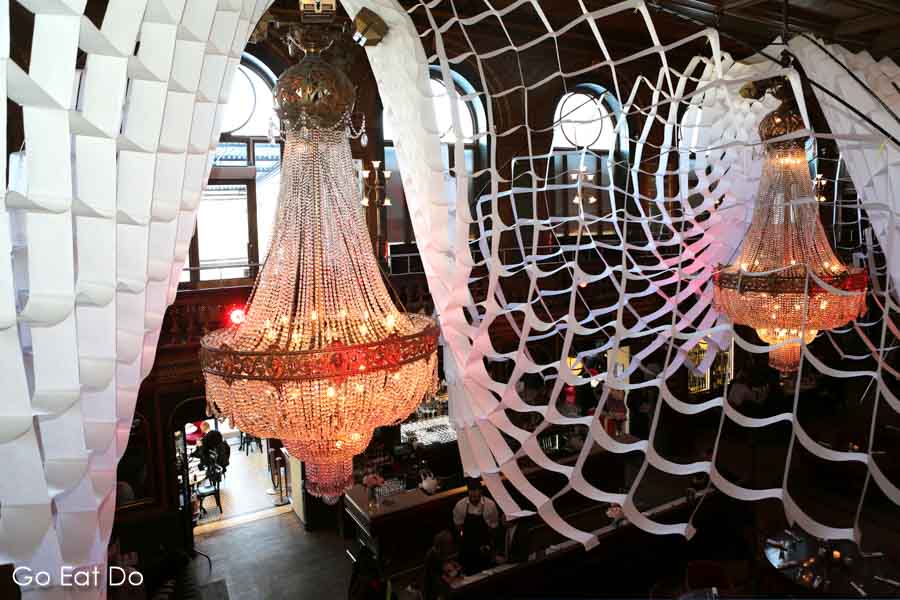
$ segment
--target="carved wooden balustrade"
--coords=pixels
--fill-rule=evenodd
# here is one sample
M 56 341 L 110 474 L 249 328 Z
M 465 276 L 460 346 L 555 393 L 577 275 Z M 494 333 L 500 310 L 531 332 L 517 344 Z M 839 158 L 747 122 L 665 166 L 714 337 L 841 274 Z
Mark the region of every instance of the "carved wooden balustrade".
M 167 350 L 189 346 L 199 346 L 200 339 L 206 334 L 226 325 L 231 310 L 245 305 L 252 286 L 248 284 L 195 290 L 187 289 L 180 290 L 175 301 L 166 312 L 160 337 L 158 350 L 160 354 Z M 408 312 L 431 314 L 435 308 L 430 294 L 424 274 L 412 274 L 408 275 L 391 275 L 390 285 L 400 303 L 404 306 Z

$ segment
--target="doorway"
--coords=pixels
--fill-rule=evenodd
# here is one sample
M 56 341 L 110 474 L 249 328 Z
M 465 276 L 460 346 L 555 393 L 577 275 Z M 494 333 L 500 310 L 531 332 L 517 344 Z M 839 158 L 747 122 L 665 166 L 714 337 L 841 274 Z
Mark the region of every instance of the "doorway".
M 280 458 L 282 452 L 278 444 L 249 436 L 231 426 L 229 421 L 208 417 L 202 419 L 181 421 L 172 431 L 181 508 L 190 519 L 192 528 L 246 516 L 287 504 L 289 500 L 289 477 Z

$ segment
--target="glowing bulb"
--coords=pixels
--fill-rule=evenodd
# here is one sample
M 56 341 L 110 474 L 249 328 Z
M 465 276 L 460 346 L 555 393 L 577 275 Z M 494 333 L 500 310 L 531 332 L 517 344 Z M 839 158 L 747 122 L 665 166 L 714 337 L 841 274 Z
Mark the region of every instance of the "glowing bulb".
M 399 372 L 397 373 L 396 373 L 392 376 L 393 380 L 398 381 L 400 378 Z
M 361 201 L 361 205 L 365 207 L 367 207 L 369 206 L 369 202 L 368 198 L 363 198 Z
M 583 281 L 579 283 L 579 287 L 582 288 L 586 288 L 588 284 L 586 281 Z
M 313 321 L 317 321 L 318 317 L 317 311 L 316 310 L 312 310 L 310 313 L 310 320 Z
M 392 174 L 392 171 L 388 170 L 384 170 L 383 172 L 386 180 L 391 178 Z
M 244 322 L 246 318 L 246 311 L 242 308 L 235 308 L 230 311 L 229 316 L 229 321 L 234 325 L 238 325 Z
M 361 393 L 363 392 L 365 388 L 362 384 L 356 383 L 355 388 L 356 392 Z M 357 435 L 358 436 L 360 434 L 355 434 L 351 435 L 351 440 L 353 437 L 353 435 Z
M 573 199 L 573 204 L 579 204 L 581 203 L 581 199 L 580 195 L 576 195 Z
M 341 319 L 345 319 L 346 318 L 348 314 L 346 309 L 341 309 L 341 312 L 340 310 L 339 315 Z
M 343 447 L 344 443 L 342 440 L 336 440 L 335 443 L 335 448 L 340 449 Z
M 383 206 L 388 207 L 392 206 L 392 202 L 391 198 L 387 197 L 386 197 L 383 203 Z
M 378 161 L 373 160 L 371 163 L 374 169 L 378 170 L 381 167 L 382 161 Z
M 370 171 L 366 169 L 361 171 L 362 176 L 364 179 L 368 179 L 370 174 Z
M 362 324 L 359 328 L 360 334 L 364 336 L 368 334 L 368 330 L 367 326 L 363 325 Z
M 362 434 L 361 434 L 357 432 L 354 432 L 349 435 L 351 441 L 360 441 L 362 438 Z
M 589 203 L 591 204 L 595 204 L 597 201 L 596 197 L 592 196 L 589 199 Z
M 330 386 L 329 386 L 326 391 L 326 396 L 330 398 L 334 398 L 336 395 L 336 391 L 334 387 Z
M 748 263 L 741 263 L 741 269 L 745 271 L 748 270 Z
M 385 324 L 388 329 L 392 329 L 395 327 L 396 323 L 396 317 L 392 314 L 387 316 L 385 320 Z

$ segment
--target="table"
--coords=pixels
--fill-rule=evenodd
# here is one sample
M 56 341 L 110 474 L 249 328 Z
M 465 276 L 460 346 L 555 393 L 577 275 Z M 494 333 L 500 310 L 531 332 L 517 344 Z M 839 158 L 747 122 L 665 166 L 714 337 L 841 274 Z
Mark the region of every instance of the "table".
M 852 597 L 866 597 L 870 596 L 893 597 L 900 596 L 900 570 L 881 553 L 861 554 L 856 544 L 849 541 L 822 541 L 797 528 L 780 531 L 768 536 L 764 548 L 765 556 L 769 563 L 783 575 L 799 586 L 815 591 Z

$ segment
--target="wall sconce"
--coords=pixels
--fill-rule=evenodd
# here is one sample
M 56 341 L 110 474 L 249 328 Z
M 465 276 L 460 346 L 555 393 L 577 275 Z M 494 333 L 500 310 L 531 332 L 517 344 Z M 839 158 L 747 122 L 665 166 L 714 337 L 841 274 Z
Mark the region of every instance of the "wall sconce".
M 392 177 L 392 171 L 383 169 L 382 166 L 382 161 L 371 161 L 371 168 L 362 170 L 360 173 L 363 183 L 363 197 L 361 201 L 362 206 L 367 207 L 371 205 L 378 207 L 388 207 L 392 206 L 392 202 L 390 198 L 386 196 L 385 192 L 387 181 Z
M 576 196 L 573 199 L 573 204 L 579 205 L 582 204 L 583 195 L 582 188 L 584 183 L 593 183 L 594 179 L 594 173 L 587 172 L 587 167 L 582 164 L 577 172 L 571 173 L 570 176 L 571 180 L 577 184 Z M 588 204 L 594 204 L 598 201 L 595 196 L 591 195 L 588 199 Z
M 814 182 L 814 192 L 816 200 L 821 203 L 826 201 L 826 196 L 824 195 L 826 183 L 821 174 L 817 174 L 816 178 Z

